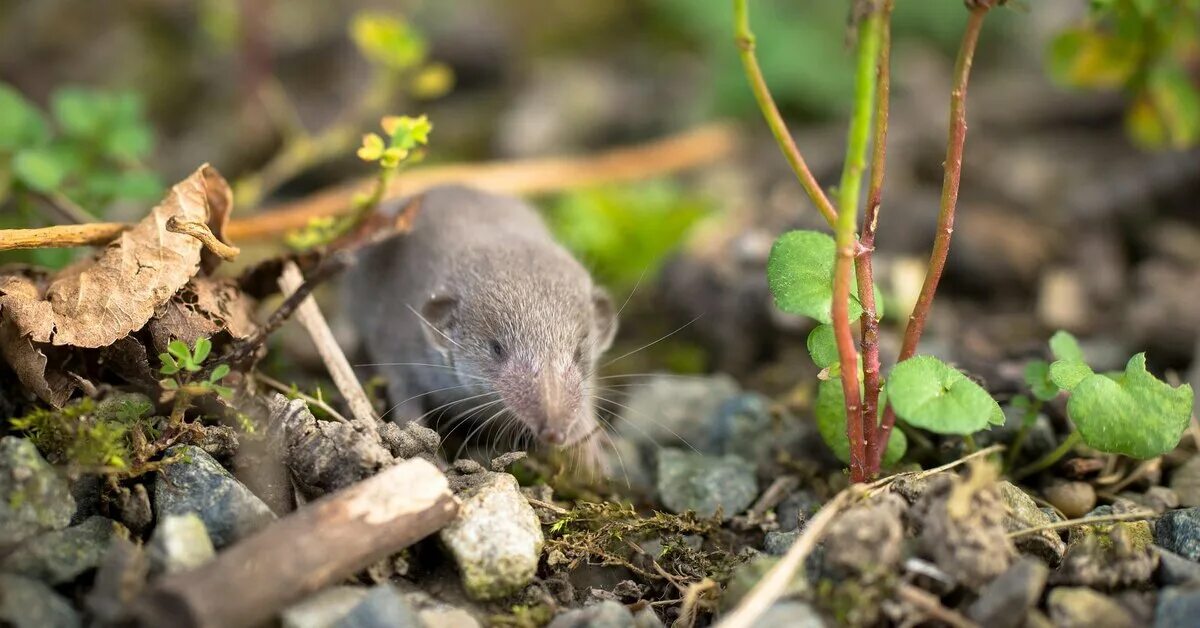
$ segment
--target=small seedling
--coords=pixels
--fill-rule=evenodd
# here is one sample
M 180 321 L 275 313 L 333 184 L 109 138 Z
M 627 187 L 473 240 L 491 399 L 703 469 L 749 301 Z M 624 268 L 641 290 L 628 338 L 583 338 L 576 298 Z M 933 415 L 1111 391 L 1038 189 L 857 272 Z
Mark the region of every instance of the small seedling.
M 189 349 L 186 343 L 178 339 L 173 340 L 168 344 L 167 352 L 159 355 L 162 364 L 159 370 L 161 374 L 171 376 L 159 381 L 164 389 L 175 391 L 186 391 L 188 395 L 194 396 L 212 392 L 228 400 L 232 395 L 234 390 L 218 383 L 231 372 L 228 364 L 220 364 L 214 367 L 206 379 L 194 380 L 190 376 L 203 370 L 203 364 L 212 349 L 211 341 L 206 338 L 200 338 L 195 343 L 193 348 Z

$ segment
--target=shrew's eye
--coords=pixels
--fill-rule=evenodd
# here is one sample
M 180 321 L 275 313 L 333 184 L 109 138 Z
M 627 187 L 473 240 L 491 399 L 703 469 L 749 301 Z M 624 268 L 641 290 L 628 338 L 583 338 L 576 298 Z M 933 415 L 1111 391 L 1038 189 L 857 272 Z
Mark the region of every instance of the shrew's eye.
M 490 341 L 490 349 L 493 357 L 497 360 L 503 360 L 506 354 L 505 350 L 498 340 L 494 339 Z

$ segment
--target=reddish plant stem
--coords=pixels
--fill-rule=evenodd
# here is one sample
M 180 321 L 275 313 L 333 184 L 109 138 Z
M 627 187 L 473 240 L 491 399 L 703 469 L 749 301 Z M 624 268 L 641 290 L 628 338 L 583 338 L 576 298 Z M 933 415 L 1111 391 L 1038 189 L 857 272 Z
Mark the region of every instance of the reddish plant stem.
M 961 175 L 963 149 L 967 130 L 965 104 L 972 61 L 982 24 L 991 2 L 970 3 L 970 13 L 956 61 L 950 107 L 950 118 L 946 157 L 944 163 L 944 176 L 937 230 L 926 276 L 916 304 L 909 318 L 898 360 L 903 361 L 915 355 L 921 335 L 945 266 L 952 235 Z M 895 421 L 895 411 L 890 406 L 886 409 L 879 431 L 879 441 L 886 443 Z
M 867 426 L 867 474 L 873 477 L 879 473 L 888 435 L 877 425 L 878 405 L 881 388 L 879 349 L 879 320 L 874 292 L 873 267 L 873 253 L 884 178 L 890 95 L 890 20 L 894 0 L 884 0 L 881 10 L 882 19 L 877 67 L 877 89 L 868 195 L 858 255 L 855 260 L 859 299 L 863 307 L 861 322 L 861 347 L 864 374 L 863 415 Z

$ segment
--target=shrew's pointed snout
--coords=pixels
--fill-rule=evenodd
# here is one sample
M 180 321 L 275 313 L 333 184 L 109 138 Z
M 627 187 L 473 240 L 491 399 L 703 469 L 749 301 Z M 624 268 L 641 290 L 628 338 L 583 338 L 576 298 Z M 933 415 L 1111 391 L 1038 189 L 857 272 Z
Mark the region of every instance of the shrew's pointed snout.
M 558 426 L 544 425 L 538 435 L 540 440 L 548 444 L 555 446 L 563 446 L 566 442 L 566 432 Z

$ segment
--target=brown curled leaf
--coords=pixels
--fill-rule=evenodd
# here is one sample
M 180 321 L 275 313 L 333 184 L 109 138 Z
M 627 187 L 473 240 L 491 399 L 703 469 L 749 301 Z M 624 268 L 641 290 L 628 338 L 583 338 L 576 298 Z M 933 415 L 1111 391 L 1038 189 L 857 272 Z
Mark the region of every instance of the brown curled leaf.
M 166 222 L 171 219 L 208 224 L 218 237 L 228 216 L 230 192 L 226 183 L 214 169 L 206 164 L 170 190 L 164 200 L 140 222 L 122 234 L 93 257 L 76 263 L 48 279 L 26 270 L 7 270 L 0 278 L 0 352 L 24 385 L 42 400 L 58 408 L 78 385 L 61 366 L 70 357 L 62 353 L 64 348 L 91 349 L 109 347 L 145 326 L 153 315 L 199 272 L 203 245 L 192 236 L 167 231 Z M 139 363 L 135 379 L 145 379 Z
M 93 260 L 86 260 L 64 269 L 50 283 L 41 299 L 31 299 L 28 294 L 4 294 L 0 299 L 5 318 L 33 342 L 89 348 L 107 346 L 145 325 L 155 311 L 191 279 L 199 268 L 202 244 L 193 237 L 168 231 L 164 226 L 172 216 L 184 221 L 208 223 L 209 218 L 209 199 L 217 193 L 208 189 L 208 185 L 223 185 L 224 181 L 210 174 L 212 167 L 205 165 L 169 191 L 168 195 L 148 216 L 109 245 Z

